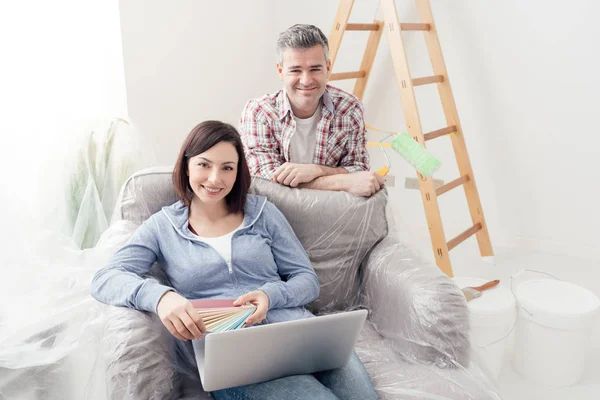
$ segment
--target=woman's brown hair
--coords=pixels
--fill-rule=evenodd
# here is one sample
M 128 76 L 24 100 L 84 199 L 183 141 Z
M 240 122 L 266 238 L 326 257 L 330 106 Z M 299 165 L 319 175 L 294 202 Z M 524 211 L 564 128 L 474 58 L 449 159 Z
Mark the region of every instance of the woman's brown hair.
M 230 143 L 235 147 L 239 157 L 236 180 L 232 189 L 225 199 L 230 212 L 236 213 L 244 210 L 245 203 L 251 180 L 249 170 L 244 153 L 240 136 L 235 127 L 229 124 L 218 121 L 204 121 L 193 128 L 183 144 L 176 162 L 173 173 L 173 184 L 177 196 L 186 206 L 190 206 L 194 194 L 189 184 L 189 178 L 187 174 L 189 159 L 208 150 L 220 142 L 226 142 Z

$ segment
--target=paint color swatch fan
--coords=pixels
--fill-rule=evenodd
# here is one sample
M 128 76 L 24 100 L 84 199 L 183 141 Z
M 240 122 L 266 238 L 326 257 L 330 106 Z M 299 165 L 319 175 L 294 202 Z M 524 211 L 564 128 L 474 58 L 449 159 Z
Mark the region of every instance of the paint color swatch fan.
M 244 327 L 246 319 L 255 312 L 257 306 L 251 305 L 233 306 L 234 299 L 219 299 L 217 300 L 191 300 L 192 305 L 196 308 L 199 314 L 202 318 L 205 326 L 208 332 L 222 332 L 240 329 Z

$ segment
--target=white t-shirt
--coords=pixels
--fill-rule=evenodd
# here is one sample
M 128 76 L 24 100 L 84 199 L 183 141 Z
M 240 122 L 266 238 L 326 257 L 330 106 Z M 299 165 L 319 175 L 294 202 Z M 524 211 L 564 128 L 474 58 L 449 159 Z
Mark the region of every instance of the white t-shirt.
M 238 228 L 227 234 L 217 237 L 203 237 L 196 235 L 199 239 L 208 244 L 212 247 L 223 257 L 226 262 L 229 269 L 232 267 L 231 260 L 231 239 L 234 233 L 242 227 L 243 222 Z
M 317 132 L 317 126 L 321 116 L 321 106 L 320 103 L 312 117 L 301 119 L 294 116 L 294 119 L 296 123 L 296 129 L 291 138 L 290 143 L 290 162 L 294 163 L 309 164 L 313 164 L 313 157 L 316 144 Z

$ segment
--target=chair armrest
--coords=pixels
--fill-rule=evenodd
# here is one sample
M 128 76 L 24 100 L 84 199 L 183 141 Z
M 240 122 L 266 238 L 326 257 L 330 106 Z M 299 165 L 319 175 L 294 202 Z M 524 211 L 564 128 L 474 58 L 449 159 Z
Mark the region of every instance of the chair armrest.
M 371 312 L 370 319 L 377 331 L 386 338 L 390 339 L 396 351 L 407 360 L 428 364 L 434 364 L 440 367 L 463 365 L 468 365 L 470 344 L 469 337 L 469 315 L 466 301 L 459 288 L 442 272 L 434 265 L 421 260 L 395 238 L 388 236 L 371 251 L 363 264 L 363 291 L 364 299 Z
M 173 379 L 174 371 L 172 359 L 169 351 L 168 332 L 155 314 L 130 309 L 122 307 L 106 306 L 108 310 L 108 318 L 103 340 L 103 351 L 106 362 L 106 373 L 107 391 L 110 399 L 122 399 L 126 398 L 143 399 L 168 399 L 173 389 Z

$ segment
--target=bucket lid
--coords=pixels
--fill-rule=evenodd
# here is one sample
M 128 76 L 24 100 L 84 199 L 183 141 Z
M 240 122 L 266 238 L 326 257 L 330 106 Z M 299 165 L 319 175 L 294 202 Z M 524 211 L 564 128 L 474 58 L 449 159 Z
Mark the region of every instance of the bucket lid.
M 499 286 L 485 290 L 480 297 L 473 299 L 467 303 L 471 314 L 476 315 L 486 315 L 510 314 L 515 308 L 516 302 L 512 294 L 509 289 Z M 461 289 L 470 286 L 472 287 L 481 285 L 489 281 L 481 278 L 458 277 L 453 279 L 455 282 Z
M 515 294 L 520 306 L 529 314 L 529 318 L 545 326 L 569 329 L 569 321 L 575 325 L 580 325 L 580 320 L 587 319 L 595 313 L 600 308 L 600 299 L 587 289 L 569 282 L 550 279 L 533 279 L 521 283 L 517 286 Z

